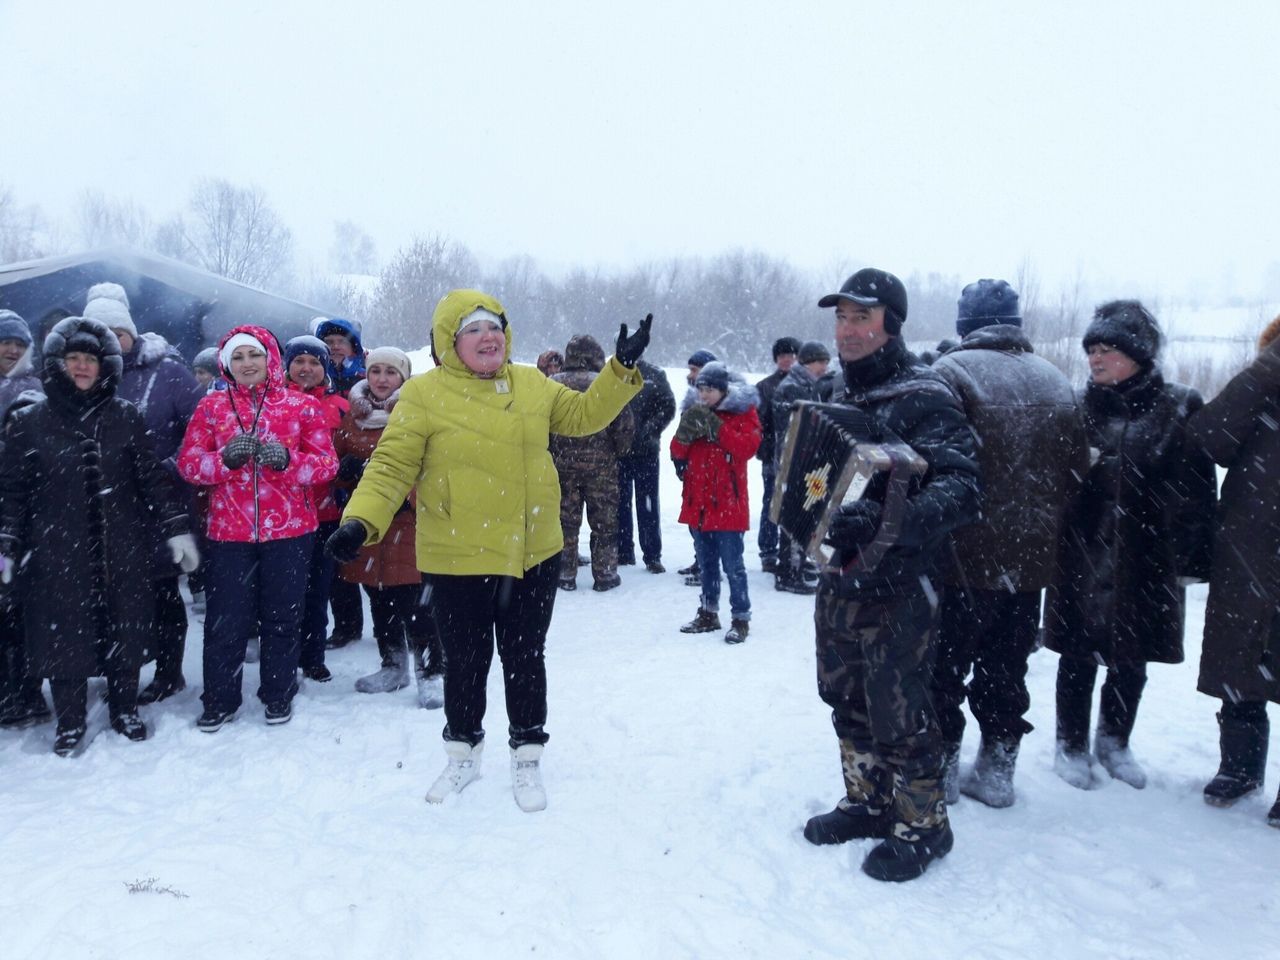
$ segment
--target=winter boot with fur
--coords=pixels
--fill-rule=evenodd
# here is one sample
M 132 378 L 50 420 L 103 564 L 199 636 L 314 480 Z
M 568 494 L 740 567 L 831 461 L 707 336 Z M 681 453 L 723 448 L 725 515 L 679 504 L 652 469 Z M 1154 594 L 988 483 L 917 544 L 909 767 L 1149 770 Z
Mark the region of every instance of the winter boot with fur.
M 739 644 L 743 642 L 747 639 L 749 632 L 749 621 L 736 619 L 731 620 L 731 627 L 724 637 L 724 642 L 728 644 Z
M 1004 808 L 1013 805 L 1015 798 L 1013 778 L 1019 747 L 1018 743 L 989 740 L 984 737 L 973 767 L 960 779 L 959 788 L 963 794 L 994 808 Z
M 1100 728 L 1095 735 L 1094 751 L 1098 761 L 1111 777 L 1126 783 L 1137 789 L 1144 789 L 1147 783 L 1147 777 L 1144 770 L 1134 757 L 1128 745 L 1127 739 L 1113 733 L 1104 733 Z
M 448 760 L 446 768 L 439 776 L 425 795 L 426 801 L 430 803 L 441 803 L 449 796 L 460 792 L 469 784 L 480 777 L 480 762 L 483 750 L 483 741 L 473 746 L 463 741 L 445 740 L 444 745 Z
M 540 759 L 544 749 L 542 744 L 525 744 L 511 750 L 511 765 L 513 793 L 518 806 L 525 812 L 536 812 L 546 809 L 547 799 L 541 776 Z
M 405 687 L 410 683 L 406 661 L 406 652 L 403 648 L 398 651 L 387 651 L 383 658 L 383 666 L 372 674 L 356 679 L 355 688 L 358 692 L 369 694 L 394 692 Z
M 1220 734 L 1220 766 L 1215 776 L 1205 787 L 1203 793 L 1205 802 L 1214 806 L 1227 807 L 1263 786 L 1269 739 L 1269 722 L 1264 709 L 1259 720 L 1256 716 L 1247 719 L 1230 716 L 1227 707 L 1217 714 Z
M 694 619 L 680 627 L 680 632 L 687 634 L 713 632 L 721 630 L 721 624 L 717 612 L 709 611 L 700 607 Z

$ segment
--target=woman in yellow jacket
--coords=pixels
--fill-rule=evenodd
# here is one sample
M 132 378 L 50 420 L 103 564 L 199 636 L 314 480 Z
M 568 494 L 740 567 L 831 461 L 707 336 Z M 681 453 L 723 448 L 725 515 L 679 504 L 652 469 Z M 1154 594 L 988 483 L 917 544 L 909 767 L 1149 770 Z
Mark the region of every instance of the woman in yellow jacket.
M 613 358 L 584 394 L 548 379 L 534 367 L 510 363 L 512 333 L 500 302 L 475 290 L 453 290 L 438 303 L 432 320 L 432 344 L 440 365 L 405 384 L 382 437 L 327 547 L 340 562 L 353 557 L 361 545 L 380 541 L 415 483 L 417 496 L 416 552 L 418 568 L 428 575 L 445 654 L 445 746 L 449 764 L 427 793 L 428 802 L 441 802 L 479 776 L 486 682 L 495 643 L 503 665 L 515 798 L 528 812 L 546 807 L 538 761 L 545 743 L 546 687 L 544 647 L 555 598 L 562 538 L 559 520 L 560 485 L 548 448 L 549 434 L 584 436 L 605 428 L 640 390 L 644 379 L 635 366 L 649 340 L 650 314 L 631 337 L 623 324 Z

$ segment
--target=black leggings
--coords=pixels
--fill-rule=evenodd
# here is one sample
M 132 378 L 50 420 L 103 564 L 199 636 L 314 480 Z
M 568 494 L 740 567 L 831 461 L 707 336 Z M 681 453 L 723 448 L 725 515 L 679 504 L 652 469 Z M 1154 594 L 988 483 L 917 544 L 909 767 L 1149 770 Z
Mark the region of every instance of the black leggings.
M 559 564 L 558 554 L 525 571 L 524 577 L 431 575 L 432 601 L 448 667 L 445 688 L 445 739 L 478 744 L 484 739 L 483 718 L 486 707 L 486 683 L 495 643 L 503 666 L 510 746 L 546 743 L 547 687 L 544 656 L 545 642 L 556 595 Z

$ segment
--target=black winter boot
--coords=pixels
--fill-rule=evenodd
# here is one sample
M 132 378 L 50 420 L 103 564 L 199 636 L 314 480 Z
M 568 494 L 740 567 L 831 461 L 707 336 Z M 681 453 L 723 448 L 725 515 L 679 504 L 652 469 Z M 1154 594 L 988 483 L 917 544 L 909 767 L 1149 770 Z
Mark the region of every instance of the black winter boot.
M 923 834 L 916 840 L 906 840 L 894 835 L 888 837 L 868 854 L 862 865 L 863 872 L 874 879 L 890 882 L 901 882 L 914 879 L 924 874 L 932 862 L 945 856 L 953 847 L 954 837 L 948 821 L 944 821 L 940 827 Z
M 800 595 L 814 595 L 817 591 L 816 585 L 805 581 L 799 570 L 791 569 L 785 569 L 778 572 L 775 581 L 775 590 L 782 592 L 787 592 Z
M 1019 743 L 988 740 L 985 736 L 981 742 L 978 755 L 972 768 L 961 778 L 959 789 L 965 795 L 994 808 L 1005 808 L 1011 806 L 1015 800 L 1013 777 L 1019 749 Z
M 718 613 L 706 610 L 700 607 L 694 619 L 680 627 L 680 632 L 688 634 L 698 633 L 713 632 L 720 630 L 721 626 Z
M 1278 794 L 1276 801 L 1271 808 L 1267 816 L 1267 825 L 1280 829 L 1280 794 Z
M 724 637 L 724 642 L 728 644 L 738 644 L 743 642 L 747 639 L 749 632 L 749 621 L 734 619 L 731 622 L 731 627 Z
M 892 823 L 887 809 L 877 812 L 861 804 L 854 804 L 847 797 L 841 799 L 832 811 L 812 817 L 807 821 L 803 831 L 805 839 L 816 845 L 842 844 L 851 840 L 887 837 Z
M 1252 716 L 1245 718 L 1230 715 L 1236 712 L 1224 704 L 1224 709 L 1217 714 L 1220 736 L 1220 766 L 1215 776 L 1205 787 L 1203 793 L 1205 802 L 1213 806 L 1227 807 L 1263 786 L 1269 739 L 1269 722 L 1264 709 L 1250 712 Z

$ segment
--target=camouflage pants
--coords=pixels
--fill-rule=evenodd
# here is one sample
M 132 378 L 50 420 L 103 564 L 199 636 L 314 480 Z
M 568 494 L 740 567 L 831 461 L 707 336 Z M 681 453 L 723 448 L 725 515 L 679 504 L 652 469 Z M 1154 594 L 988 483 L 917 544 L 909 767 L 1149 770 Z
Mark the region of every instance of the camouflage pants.
M 842 599 L 824 585 L 818 592 L 815 615 L 818 688 L 823 701 L 832 708 L 832 721 L 839 739 L 848 805 L 873 813 L 893 808 L 894 834 L 909 841 L 946 823 L 946 813 L 941 780 L 942 757 L 941 742 L 931 699 L 931 679 L 936 643 L 937 608 L 921 590 L 893 598 Z
M 618 470 L 615 462 L 607 466 L 593 463 L 589 469 L 573 468 L 560 470 L 561 495 L 560 516 L 564 542 L 561 558 L 561 578 L 576 579 L 580 529 L 585 505 L 587 518 L 591 528 L 590 545 L 592 574 L 595 580 L 616 575 L 618 563 Z

